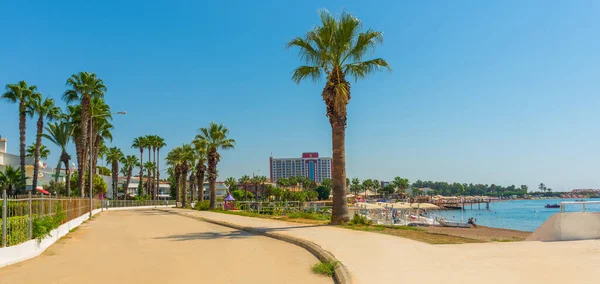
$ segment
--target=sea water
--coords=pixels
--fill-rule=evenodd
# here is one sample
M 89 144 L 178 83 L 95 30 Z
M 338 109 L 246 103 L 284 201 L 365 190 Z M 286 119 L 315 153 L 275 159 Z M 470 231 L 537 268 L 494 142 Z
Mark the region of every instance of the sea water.
M 560 212 L 560 208 L 545 208 L 544 206 L 548 204 L 558 204 L 562 202 L 576 201 L 573 199 L 550 199 L 548 200 L 510 200 L 494 202 L 490 203 L 489 210 L 485 208 L 485 204 L 481 204 L 481 210 L 478 210 L 477 204 L 473 204 L 472 210 L 470 205 L 465 205 L 465 209 L 462 214 L 465 223 L 471 217 L 475 219 L 477 224 L 489 227 L 502 228 L 525 231 L 534 231 L 552 215 Z M 461 210 L 442 210 L 432 213 L 437 216 L 444 217 L 452 221 L 461 221 Z M 579 204 L 573 204 L 565 206 L 566 212 L 581 212 L 583 207 Z M 600 204 L 586 204 L 586 212 L 600 212 Z M 583 199 L 586 201 L 600 201 L 600 199 Z

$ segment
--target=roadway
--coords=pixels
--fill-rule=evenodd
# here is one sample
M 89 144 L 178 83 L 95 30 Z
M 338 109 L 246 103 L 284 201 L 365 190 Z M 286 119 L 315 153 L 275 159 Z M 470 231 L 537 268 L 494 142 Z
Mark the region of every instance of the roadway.
M 152 210 L 102 212 L 60 240 L 41 255 L 33 259 L 0 269 L 0 283 L 78 283 L 280 283 L 333 283 L 331 278 L 313 274 L 310 269 L 318 260 L 306 250 L 284 242 L 164 212 Z

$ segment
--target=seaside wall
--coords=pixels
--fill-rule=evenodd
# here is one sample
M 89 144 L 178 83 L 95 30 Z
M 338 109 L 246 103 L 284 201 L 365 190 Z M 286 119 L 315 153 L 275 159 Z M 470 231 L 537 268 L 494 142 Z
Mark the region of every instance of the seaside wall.
M 557 213 L 553 215 L 547 220 L 526 239 L 526 241 L 564 241 L 577 240 L 600 239 L 600 212 L 572 212 L 568 213 Z

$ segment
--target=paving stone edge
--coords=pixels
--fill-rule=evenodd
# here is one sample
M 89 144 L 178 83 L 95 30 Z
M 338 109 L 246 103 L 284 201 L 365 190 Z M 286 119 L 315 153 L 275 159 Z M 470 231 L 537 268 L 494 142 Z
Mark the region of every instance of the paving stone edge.
M 334 257 L 335 256 L 318 245 L 313 242 L 299 238 L 258 229 L 251 227 L 242 226 L 235 224 L 203 217 L 194 216 L 185 212 L 177 212 L 156 208 L 155 210 L 171 213 L 203 221 L 210 223 L 227 227 L 269 237 L 290 243 L 296 245 L 305 249 L 315 256 L 321 261 L 332 261 L 337 262 L 333 277 L 336 284 L 353 284 L 352 279 L 346 266 Z

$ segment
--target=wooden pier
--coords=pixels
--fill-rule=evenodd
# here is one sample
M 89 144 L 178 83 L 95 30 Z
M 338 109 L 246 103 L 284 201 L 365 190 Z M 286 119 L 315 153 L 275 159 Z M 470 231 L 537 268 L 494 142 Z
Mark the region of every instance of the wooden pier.
M 482 203 L 485 210 L 489 210 L 489 205 L 492 199 L 480 199 L 476 200 L 443 200 L 434 204 L 438 206 L 442 209 L 453 210 L 453 209 L 458 210 L 462 209 L 463 210 L 467 209 L 474 210 L 482 210 Z M 475 204 L 476 208 L 473 208 Z

